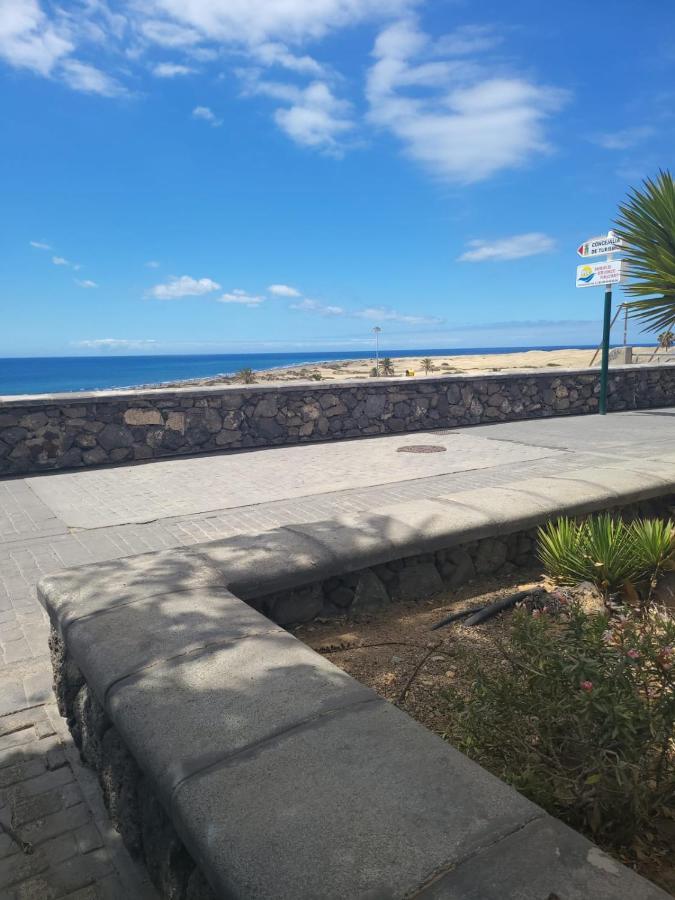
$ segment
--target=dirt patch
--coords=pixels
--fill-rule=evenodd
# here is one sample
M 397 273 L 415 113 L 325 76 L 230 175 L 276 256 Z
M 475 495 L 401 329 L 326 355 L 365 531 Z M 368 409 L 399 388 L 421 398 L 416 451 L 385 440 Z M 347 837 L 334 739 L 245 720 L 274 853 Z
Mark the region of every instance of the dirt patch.
M 502 599 L 524 587 L 529 587 L 538 582 L 538 571 L 521 571 L 510 580 L 504 578 L 486 579 L 457 591 L 446 591 L 427 601 L 393 604 L 384 611 L 353 620 L 317 620 L 294 629 L 295 635 L 306 644 L 388 700 L 395 703 L 428 728 L 442 734 L 447 724 L 447 706 L 441 694 L 451 685 L 460 690 L 471 687 L 460 660 L 466 651 L 479 652 L 486 665 L 491 659 L 496 667 L 503 663 L 494 638 L 508 638 L 510 614 L 504 613 L 477 626 L 467 627 L 457 622 L 433 632 L 432 626 L 450 613 L 479 607 Z
M 517 571 L 513 576 L 483 579 L 456 591 L 445 591 L 430 600 L 393 604 L 384 611 L 362 616 L 358 619 L 318 620 L 295 628 L 294 633 L 302 641 L 387 700 L 397 705 L 426 727 L 442 736 L 448 727 L 448 706 L 444 696 L 450 687 L 468 695 L 472 684 L 466 665 L 466 654 L 479 654 L 483 669 L 508 665 L 498 647 L 499 642 L 508 644 L 512 611 L 506 611 L 479 625 L 467 627 L 460 620 L 433 632 L 432 626 L 450 614 L 467 609 L 476 609 L 503 599 L 516 592 L 543 583 L 538 569 Z M 675 853 L 669 853 L 668 846 L 675 845 L 675 822 L 665 819 L 658 831 L 657 847 L 620 857 L 621 861 L 675 896 Z M 598 599 L 591 590 L 582 602 L 589 612 L 596 611 Z

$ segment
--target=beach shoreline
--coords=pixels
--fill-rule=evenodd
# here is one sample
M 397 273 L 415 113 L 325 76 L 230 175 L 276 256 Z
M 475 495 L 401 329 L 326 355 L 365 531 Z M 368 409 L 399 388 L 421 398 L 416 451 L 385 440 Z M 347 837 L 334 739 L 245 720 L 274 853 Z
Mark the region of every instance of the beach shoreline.
M 586 349 L 555 349 L 460 355 L 450 353 L 428 357 L 433 365 L 427 373 L 421 361 L 426 358 L 418 355 L 390 357 L 393 370 L 385 374 L 382 363 L 387 357 L 385 353 L 380 354 L 380 377 L 400 377 L 412 373 L 409 377 L 418 377 L 446 375 L 481 374 L 506 371 L 513 372 L 535 370 L 548 367 L 565 369 L 570 368 L 575 369 L 589 367 L 596 350 Z M 370 358 L 331 360 L 324 362 L 302 363 L 254 371 L 255 383 L 270 384 L 329 382 L 342 382 L 373 377 L 376 361 L 374 353 Z M 241 382 L 236 375 L 220 375 L 140 386 L 144 388 L 168 388 L 235 385 Z M 595 360 L 594 367 L 599 366 L 599 357 Z

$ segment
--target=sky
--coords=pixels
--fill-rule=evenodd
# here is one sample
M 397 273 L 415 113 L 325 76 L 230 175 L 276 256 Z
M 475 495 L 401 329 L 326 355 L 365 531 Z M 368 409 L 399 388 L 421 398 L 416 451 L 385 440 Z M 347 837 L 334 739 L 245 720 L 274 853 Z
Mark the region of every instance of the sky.
M 590 344 L 600 340 L 603 291 L 575 289 L 576 248 L 583 240 L 606 232 L 629 188 L 675 162 L 675 7 L 671 0 L 615 0 L 611 5 L 575 0 L 550 5 L 534 0 L 248 0 L 141 0 L 50 3 L 45 0 L 0 0 L 0 356 L 367 349 L 375 326 L 382 327 L 381 346 L 395 349 Z M 646 338 L 631 327 L 631 340 Z

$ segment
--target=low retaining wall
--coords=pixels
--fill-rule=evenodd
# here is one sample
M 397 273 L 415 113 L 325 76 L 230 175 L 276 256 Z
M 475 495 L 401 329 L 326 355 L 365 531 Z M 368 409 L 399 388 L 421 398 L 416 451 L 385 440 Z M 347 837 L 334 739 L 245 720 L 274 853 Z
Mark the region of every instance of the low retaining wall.
M 59 706 L 86 761 L 97 771 L 111 815 L 131 851 L 143 858 L 163 897 L 181 900 L 228 898 L 291 900 L 422 897 L 449 900 L 499 900 L 504 897 L 616 900 L 662 900 L 667 895 L 615 861 L 304 645 L 271 620 L 304 620 L 320 611 L 305 604 L 309 582 L 321 585 L 321 612 L 342 588 L 354 592 L 347 605 L 358 611 L 357 592 L 395 595 L 405 585 L 423 595 L 436 577 L 458 585 L 476 570 L 495 571 L 532 560 L 532 527 L 556 514 L 582 514 L 609 507 L 667 503 L 675 488 L 674 453 L 470 493 L 402 505 L 369 514 L 239 536 L 178 551 L 165 551 L 73 569 L 42 579 L 38 592 L 54 626 L 51 644 Z
M 328 384 L 168 389 L 0 399 L 0 475 L 23 474 L 47 470 L 94 466 L 188 454 L 414 431 L 540 417 L 597 412 L 600 379 L 597 370 L 585 370 L 403 379 L 376 379 Z M 613 368 L 609 380 L 609 409 L 614 411 L 670 405 L 675 401 L 675 366 Z

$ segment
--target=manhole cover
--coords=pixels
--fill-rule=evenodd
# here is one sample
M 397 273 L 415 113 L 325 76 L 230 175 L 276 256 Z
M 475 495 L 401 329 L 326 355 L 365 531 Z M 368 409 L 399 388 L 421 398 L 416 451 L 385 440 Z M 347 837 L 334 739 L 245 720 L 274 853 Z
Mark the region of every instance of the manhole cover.
M 397 452 L 416 453 L 428 453 L 445 452 L 447 448 L 439 445 L 409 445 L 397 448 Z

